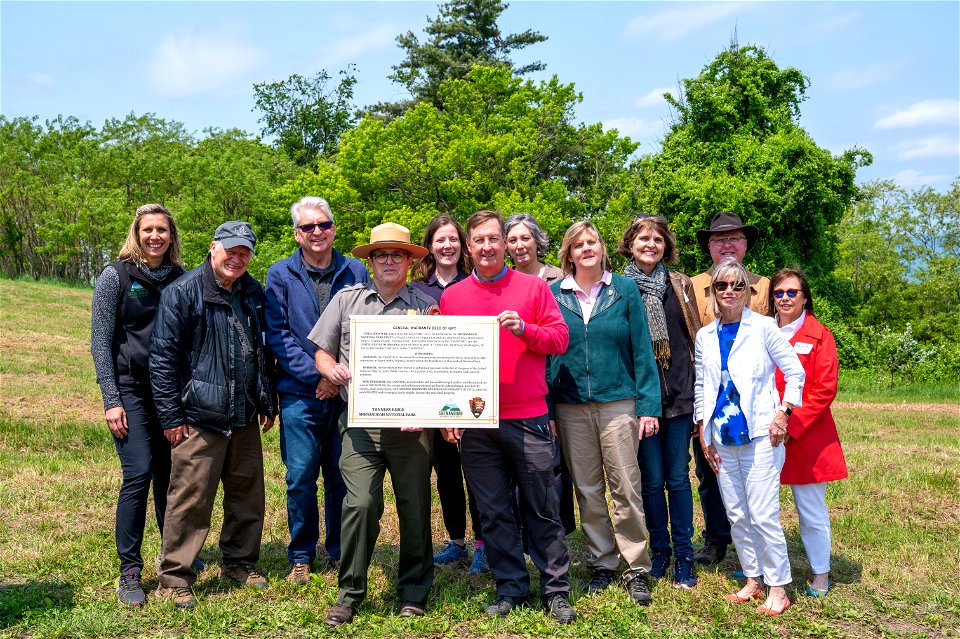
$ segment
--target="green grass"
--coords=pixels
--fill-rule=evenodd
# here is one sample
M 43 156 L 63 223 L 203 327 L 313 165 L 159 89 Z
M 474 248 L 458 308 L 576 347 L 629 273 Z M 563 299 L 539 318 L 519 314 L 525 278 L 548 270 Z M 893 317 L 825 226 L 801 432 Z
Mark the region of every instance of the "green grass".
M 844 402 L 896 403 L 933 403 L 956 404 L 960 411 L 960 381 L 953 385 L 922 385 L 903 382 L 891 385 L 888 377 L 879 377 L 872 369 L 840 371 L 837 401 Z
M 700 583 L 693 593 L 675 590 L 669 582 L 655 585 L 653 605 L 646 610 L 632 605 L 622 589 L 613 588 L 599 596 L 584 596 L 586 551 L 579 531 L 570 536 L 574 603 L 580 617 L 571 627 L 558 626 L 534 608 L 500 620 L 487 619 L 483 611 L 495 594 L 492 577 L 468 575 L 464 566 L 439 570 L 424 619 L 402 620 L 393 615 L 398 533 L 391 495 L 371 571 L 371 590 L 355 624 L 333 632 L 324 626 L 321 616 L 337 595 L 335 574 L 318 572 L 307 587 L 297 588 L 285 583 L 287 536 L 282 467 L 276 430 L 264 435 L 267 505 L 261 564 L 271 582 L 265 592 L 227 587 L 217 577 L 219 514 L 201 556 L 211 564 L 197 582 L 198 607 L 188 611 L 176 611 L 170 603 L 152 601 L 142 611 L 120 608 L 113 592 L 117 563 L 113 542 L 113 514 L 121 473 L 103 417 L 88 351 L 90 290 L 0 279 L 0 531 L 0 636 L 9 637 L 453 637 L 698 637 L 957 637 L 960 617 L 960 415 L 948 405 L 920 408 L 847 405 L 836 410 L 851 478 L 831 484 L 828 495 L 833 525 L 833 590 L 825 600 L 809 600 L 797 591 L 810 576 L 789 490 L 782 491 L 783 517 L 794 575 L 793 608 L 781 618 L 760 618 L 750 606 L 726 604 L 720 596 L 736 587 L 727 574 L 737 566 L 732 553 L 718 570 L 700 570 Z M 149 514 L 144 550 L 146 585 L 156 586 L 155 558 L 161 541 Z M 433 508 L 433 537 L 438 544 L 445 538 L 437 507 Z M 844 389 L 844 402 L 873 401 Z M 921 401 L 881 395 L 883 402 Z

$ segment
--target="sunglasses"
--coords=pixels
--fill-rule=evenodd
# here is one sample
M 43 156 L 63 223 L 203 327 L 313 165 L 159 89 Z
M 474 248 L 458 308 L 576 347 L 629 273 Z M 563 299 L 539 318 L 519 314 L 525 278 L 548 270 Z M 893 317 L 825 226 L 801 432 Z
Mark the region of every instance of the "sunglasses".
M 791 299 L 795 298 L 800 291 L 795 289 L 777 289 L 773 291 L 773 296 L 777 299 L 781 299 L 785 295 Z
M 323 221 L 325 222 L 302 224 L 297 227 L 300 231 L 304 233 L 309 234 L 313 233 L 315 229 L 319 228 L 324 231 L 331 229 L 334 225 L 334 221 Z
M 734 283 L 723 281 L 718 281 L 713 283 L 713 287 L 715 291 L 720 292 L 725 292 L 729 286 L 735 292 L 741 292 L 745 290 L 746 286 L 745 282 L 740 282 Z

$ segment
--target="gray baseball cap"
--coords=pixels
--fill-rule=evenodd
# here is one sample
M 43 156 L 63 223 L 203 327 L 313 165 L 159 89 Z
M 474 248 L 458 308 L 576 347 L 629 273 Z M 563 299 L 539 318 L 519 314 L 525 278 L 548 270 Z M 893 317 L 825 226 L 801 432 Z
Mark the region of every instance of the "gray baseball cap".
M 214 241 L 219 241 L 225 249 L 233 248 L 239 246 L 244 246 L 254 251 L 256 240 L 256 236 L 249 223 L 241 221 L 228 221 L 220 225 L 216 230 L 214 236 Z

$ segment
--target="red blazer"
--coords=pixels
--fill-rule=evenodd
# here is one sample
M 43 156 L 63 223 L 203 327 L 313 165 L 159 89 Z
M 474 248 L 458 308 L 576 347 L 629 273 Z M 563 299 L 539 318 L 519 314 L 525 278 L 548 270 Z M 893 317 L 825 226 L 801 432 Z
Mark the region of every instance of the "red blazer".
M 787 428 L 790 438 L 786 445 L 786 459 L 781 474 L 781 484 L 805 484 L 831 481 L 846 478 L 848 474 L 835 422 L 832 416 L 830 407 L 837 393 L 838 379 L 838 357 L 833 334 L 808 312 L 803 323 L 790 341 L 794 347 L 806 374 L 802 397 L 802 406 L 794 409 L 789 419 Z M 776 386 L 782 399 L 785 384 L 782 372 L 778 369 L 776 373 Z

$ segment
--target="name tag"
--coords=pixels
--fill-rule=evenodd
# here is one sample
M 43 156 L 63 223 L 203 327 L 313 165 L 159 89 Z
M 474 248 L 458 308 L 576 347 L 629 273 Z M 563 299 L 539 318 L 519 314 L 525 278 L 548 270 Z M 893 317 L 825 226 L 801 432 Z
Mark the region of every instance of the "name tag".
M 814 346 L 811 343 L 797 342 L 794 347 L 797 354 L 809 354 Z

